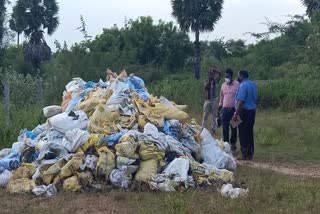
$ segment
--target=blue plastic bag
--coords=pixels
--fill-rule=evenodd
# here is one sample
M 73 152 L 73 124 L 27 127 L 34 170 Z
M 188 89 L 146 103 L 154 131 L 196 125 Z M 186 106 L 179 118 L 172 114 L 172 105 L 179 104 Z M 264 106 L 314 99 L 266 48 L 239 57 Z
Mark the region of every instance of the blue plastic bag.
M 38 136 L 31 131 L 27 131 L 26 133 L 26 137 L 33 140 Z
M 135 76 L 130 76 L 129 78 L 130 84 L 129 82 L 129 87 L 131 82 L 131 86 L 132 84 L 136 90 L 143 89 L 145 88 L 145 84 L 143 80 L 139 77 Z
M 137 95 L 146 102 L 150 99 L 151 95 L 146 91 L 143 89 L 139 89 L 135 91 L 139 94 Z
M 113 146 L 118 143 L 120 139 L 123 135 L 122 133 L 115 133 L 117 134 L 113 134 L 107 137 L 104 137 L 99 140 L 99 144 L 106 143 L 110 146 Z
M 2 159 L 0 161 L 0 173 L 6 169 L 10 171 L 17 169 L 20 165 L 20 156 L 19 154 L 15 152 L 11 152 L 10 154 L 6 156 Z
M 96 83 L 92 81 L 88 81 L 90 82 L 86 82 L 82 87 L 84 89 L 91 88 L 95 87 Z

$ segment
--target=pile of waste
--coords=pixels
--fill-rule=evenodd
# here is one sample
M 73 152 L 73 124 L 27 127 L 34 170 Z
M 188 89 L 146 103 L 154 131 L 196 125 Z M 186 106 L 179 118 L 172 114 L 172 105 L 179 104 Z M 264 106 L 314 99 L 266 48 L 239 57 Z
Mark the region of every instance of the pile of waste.
M 84 81 L 80 78 L 75 78 L 66 85 L 61 106 L 48 106 L 43 109 L 43 113 L 47 120 L 45 124 L 39 125 L 32 130 L 25 129 L 21 130 L 16 142 L 9 148 L 0 151 L 0 187 L 6 188 L 7 193 L 32 193 L 40 195 L 54 196 L 59 190 L 70 191 L 82 191 L 99 189 L 104 185 L 131 190 L 136 183 L 143 184 L 152 190 L 167 191 L 177 191 L 181 188 L 195 188 L 208 186 L 215 182 L 220 181 L 225 184 L 232 183 L 234 179 L 233 171 L 236 170 L 236 163 L 231 152 L 230 145 L 221 141 L 215 140 L 206 129 L 202 130 L 193 118 L 188 124 L 189 116 L 184 110 L 187 106 L 178 105 L 161 96 L 159 98 L 149 94 L 142 79 L 133 75 L 128 76 L 125 70 L 118 75 L 108 69 L 106 83 L 102 79 L 97 83 Z M 226 196 L 232 197 L 233 186 L 223 189 Z M 239 191 L 235 193 L 240 195 Z

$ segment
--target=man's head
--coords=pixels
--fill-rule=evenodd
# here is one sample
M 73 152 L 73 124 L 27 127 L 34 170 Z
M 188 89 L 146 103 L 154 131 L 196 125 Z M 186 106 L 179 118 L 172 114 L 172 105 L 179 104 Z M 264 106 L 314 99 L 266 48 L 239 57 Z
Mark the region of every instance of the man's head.
M 244 70 L 240 70 L 238 74 L 238 78 L 239 82 L 241 82 L 245 79 L 249 78 L 249 76 L 248 71 Z
M 226 68 L 225 75 L 226 82 L 231 82 L 233 79 L 233 70 L 230 68 L 228 68 L 227 70 Z
M 211 80 L 217 79 L 216 80 L 221 78 L 221 71 L 220 73 L 219 69 L 212 67 L 211 67 L 209 71 L 209 73 L 208 78 Z

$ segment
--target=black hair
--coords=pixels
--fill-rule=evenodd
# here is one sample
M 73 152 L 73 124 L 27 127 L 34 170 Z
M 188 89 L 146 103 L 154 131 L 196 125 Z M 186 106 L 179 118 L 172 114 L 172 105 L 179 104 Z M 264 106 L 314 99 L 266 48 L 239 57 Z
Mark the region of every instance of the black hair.
M 229 76 L 233 77 L 233 73 L 234 73 L 232 69 L 231 68 L 227 68 L 225 72 L 225 73 L 231 75 Z
M 249 76 L 248 71 L 244 70 L 240 70 L 239 75 L 243 77 L 244 78 L 249 78 Z

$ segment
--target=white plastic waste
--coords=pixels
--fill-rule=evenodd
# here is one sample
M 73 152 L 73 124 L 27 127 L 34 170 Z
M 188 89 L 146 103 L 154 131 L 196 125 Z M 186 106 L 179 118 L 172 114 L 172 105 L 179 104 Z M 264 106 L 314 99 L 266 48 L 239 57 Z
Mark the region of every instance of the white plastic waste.
M 11 153 L 12 149 L 6 148 L 4 150 L 3 148 L 0 152 L 0 159 L 4 159 L 3 158 Z
M 73 78 L 73 80 L 66 85 L 66 91 L 69 92 L 73 93 L 74 92 L 79 92 L 84 84 L 85 84 L 85 80 L 84 82 L 81 78 L 77 77 L 79 78 Z
M 125 171 L 131 173 L 129 174 L 133 174 L 138 170 L 139 166 L 137 165 L 133 165 L 136 161 L 135 159 L 131 159 L 124 157 L 118 156 L 117 158 L 116 165 L 117 163 L 117 168 L 121 170 L 121 171 Z
M 96 167 L 98 159 L 98 157 L 94 155 L 87 155 L 85 161 L 85 163 L 79 167 L 81 168 L 79 169 L 84 170 L 86 168 L 88 168 L 94 170 Z
M 0 187 L 6 187 L 10 180 L 12 176 L 12 172 L 8 170 L 5 169 L 5 170 L 0 173 Z
M 174 177 L 175 179 L 175 181 L 182 182 L 183 182 L 187 181 L 188 177 L 188 173 L 190 165 L 190 161 L 188 159 L 182 158 L 176 158 L 169 164 L 163 172 L 167 177 Z
M 166 192 L 173 192 L 177 191 L 175 189 L 176 186 L 177 188 L 178 184 L 172 181 L 167 177 L 163 174 L 159 174 L 157 175 L 152 177 L 150 181 L 149 180 L 149 185 L 152 190 L 158 190 Z
M 219 169 L 225 169 L 233 171 L 236 169 L 236 164 L 235 159 L 220 148 L 213 138 L 210 133 L 207 129 L 204 129 L 201 134 L 202 139 L 203 137 L 202 146 L 202 154 L 204 162 L 205 163 L 211 164 L 215 166 Z
M 54 184 L 51 184 L 47 186 L 43 185 L 35 187 L 32 191 L 35 195 L 39 196 L 45 194 L 49 197 L 53 197 L 57 194 L 57 190 Z
M 132 175 L 124 171 L 117 169 L 113 169 L 109 177 L 112 184 L 117 187 L 120 188 L 128 189 L 131 183 L 132 177 Z
M 62 141 L 62 145 L 70 152 L 72 153 L 76 152 L 78 148 L 84 144 L 88 139 L 90 134 L 86 131 L 84 131 L 78 128 L 75 129 L 71 131 L 67 131 Z
M 62 133 L 66 133 L 68 131 L 73 130 L 77 128 L 83 130 L 85 130 L 87 127 L 88 122 L 88 118 L 85 112 L 81 111 L 78 111 L 74 112 L 76 116 L 68 116 L 69 112 L 65 112 L 57 115 L 48 119 L 49 124 L 56 130 Z
M 159 132 L 157 127 L 154 125 L 150 123 L 147 123 L 144 128 L 144 133 L 147 137 L 148 141 L 154 142 L 161 150 L 166 151 L 168 144 L 165 139 L 165 134 Z
M 13 151 L 21 155 L 22 153 L 26 147 L 25 143 L 23 142 L 17 142 L 13 144 L 12 147 L 12 151 Z
M 231 184 L 224 184 L 221 189 L 221 191 L 220 191 L 222 196 L 227 197 L 233 199 L 243 197 L 247 197 L 249 192 L 249 191 L 247 188 L 246 190 L 241 188 L 233 188 L 233 185 Z
M 49 118 L 61 113 L 62 113 L 62 109 L 61 106 L 54 105 L 52 106 L 48 106 L 44 108 L 43 109 L 43 113 L 46 118 Z

